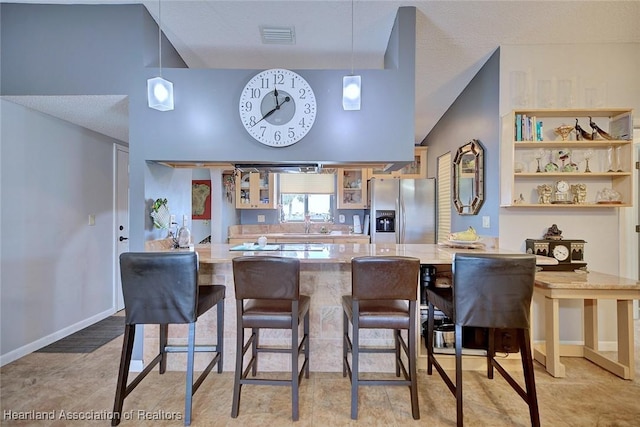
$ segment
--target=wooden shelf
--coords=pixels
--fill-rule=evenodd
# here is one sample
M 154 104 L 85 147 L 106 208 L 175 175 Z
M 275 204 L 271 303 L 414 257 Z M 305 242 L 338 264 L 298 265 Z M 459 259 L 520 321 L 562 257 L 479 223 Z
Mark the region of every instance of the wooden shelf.
M 626 135 L 633 131 L 618 123 L 631 123 L 632 109 L 615 108 L 613 109 L 528 109 L 514 110 L 502 118 L 502 131 L 500 155 L 501 174 L 500 178 L 501 196 L 501 207 L 508 208 L 565 209 L 615 208 L 632 206 L 633 194 L 633 141 L 624 139 L 609 140 L 601 138 L 594 140 L 577 140 L 575 128 L 571 132 L 566 140 L 562 140 L 553 130 L 559 126 L 567 124 L 574 125 L 577 118 L 582 129 L 590 133 L 592 129 L 589 124 L 590 117 L 601 129 L 613 134 L 612 129 L 618 129 L 617 135 Z M 538 186 L 545 184 L 553 186 L 559 180 L 567 181 L 570 185 L 585 184 L 587 189 L 586 203 L 564 204 L 538 204 Z M 542 141 L 519 140 L 516 136 L 516 117 L 525 116 L 543 122 L 543 130 Z M 596 204 L 598 193 L 605 189 L 612 189 L 620 193 L 622 202 L 618 204 Z M 578 170 L 574 172 L 564 172 L 560 171 L 544 172 L 544 166 L 553 161 L 560 169 L 565 162 L 576 164 Z M 570 154 L 563 160 L 559 159 L 561 150 L 568 150 Z M 537 135 L 522 131 L 522 136 L 537 137 Z M 622 171 L 608 172 L 609 168 Z M 590 172 L 584 172 L 588 163 Z M 535 172 L 539 167 L 543 172 Z

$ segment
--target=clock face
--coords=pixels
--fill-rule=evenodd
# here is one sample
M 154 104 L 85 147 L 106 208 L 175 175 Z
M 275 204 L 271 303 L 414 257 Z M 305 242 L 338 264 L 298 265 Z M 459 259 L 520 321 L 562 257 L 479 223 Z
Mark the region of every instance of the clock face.
M 565 181 L 561 180 L 556 182 L 556 187 L 559 192 L 568 192 L 569 190 L 569 184 Z
M 568 259 L 569 255 L 569 250 L 566 246 L 560 245 L 556 245 L 553 249 L 552 253 L 554 258 L 555 258 L 559 261 L 564 261 Z
M 304 137 L 310 130 L 314 123 L 316 115 L 316 101 L 314 93 L 307 81 L 295 72 L 283 69 L 269 69 L 259 73 L 248 82 L 240 95 L 239 108 L 240 117 L 244 127 L 252 137 L 262 144 L 274 147 L 284 147 L 294 144 Z

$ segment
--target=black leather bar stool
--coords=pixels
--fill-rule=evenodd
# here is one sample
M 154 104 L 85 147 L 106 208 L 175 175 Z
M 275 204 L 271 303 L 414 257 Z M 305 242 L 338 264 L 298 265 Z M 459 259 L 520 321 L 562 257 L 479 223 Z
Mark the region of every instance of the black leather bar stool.
M 351 383 L 351 419 L 358 419 L 358 386 L 377 385 L 391 385 L 408 386 L 410 390 L 412 410 L 412 415 L 415 420 L 420 419 L 417 390 L 416 345 L 418 281 L 420 262 L 417 258 L 393 256 L 386 257 L 367 256 L 353 258 L 351 263 L 352 273 L 352 294 L 342 296 L 343 316 L 343 377 L 349 376 Z M 403 379 L 359 379 L 359 353 L 391 353 L 395 354 L 396 377 L 403 375 Z M 361 347 L 359 343 L 360 329 L 393 329 L 394 346 L 381 348 Z M 408 361 L 408 371 L 403 361 L 401 347 Z M 406 342 L 401 334 L 402 329 L 407 331 Z M 349 322 L 352 326 L 351 339 L 349 337 Z M 351 367 L 348 358 L 348 352 L 351 352 Z
M 299 293 L 300 266 L 298 259 L 270 256 L 246 256 L 232 259 L 237 307 L 237 335 L 236 358 L 232 411 L 232 418 L 238 417 L 242 385 L 249 384 L 264 385 L 291 386 L 292 402 L 292 420 L 297 421 L 299 417 L 299 386 L 304 372 L 305 378 L 309 378 L 309 317 L 310 297 Z M 289 353 L 291 358 L 291 371 L 289 379 L 271 379 L 247 378 L 250 370 L 253 377 L 257 375 L 258 353 Z M 291 345 L 287 348 L 261 347 L 259 343 L 259 329 L 291 329 Z M 251 348 L 251 360 L 243 370 L 245 353 Z M 251 335 L 245 344 L 245 328 L 251 328 Z M 305 353 L 302 367 L 298 370 L 300 353 Z M 299 325 L 303 320 L 303 333 L 301 341 L 299 337 Z
M 159 363 L 160 375 L 166 371 L 167 353 L 180 352 L 187 352 L 186 383 L 184 425 L 191 425 L 192 397 L 217 362 L 218 373 L 222 373 L 223 361 L 223 330 L 225 286 L 219 285 L 198 286 L 198 258 L 196 252 L 155 253 L 151 252 L 135 253 L 121 253 L 120 262 L 122 285 L 125 307 L 125 331 L 114 404 L 112 425 L 117 426 L 120 421 L 124 400 L 151 370 Z M 159 354 L 127 385 L 136 325 L 158 324 L 160 329 Z M 215 346 L 195 345 L 195 325 L 198 317 L 217 305 L 217 340 Z M 187 346 L 168 345 L 168 324 L 189 324 Z M 193 382 L 194 352 L 207 352 L 214 353 L 214 357 L 195 382 Z
M 427 288 L 428 309 L 427 346 L 428 361 L 427 372 L 431 376 L 433 365 L 456 398 L 457 410 L 457 426 L 463 426 L 462 359 L 463 327 L 488 328 L 487 359 L 487 374 L 489 379 L 493 379 L 493 367 L 497 370 L 529 406 L 531 424 L 538 427 L 540 423 L 535 383 L 530 336 L 530 308 L 535 278 L 535 256 L 524 254 L 480 254 L 458 253 L 454 255 L 452 268 L 453 284 L 451 288 Z M 436 359 L 433 348 L 434 316 L 434 305 L 455 323 L 455 341 L 456 377 L 455 385 Z M 517 349 L 521 354 L 526 392 L 520 385 L 500 364 L 495 358 L 496 344 L 495 339 L 507 329 L 516 331 Z M 502 347 L 499 351 L 512 352 L 511 349 Z

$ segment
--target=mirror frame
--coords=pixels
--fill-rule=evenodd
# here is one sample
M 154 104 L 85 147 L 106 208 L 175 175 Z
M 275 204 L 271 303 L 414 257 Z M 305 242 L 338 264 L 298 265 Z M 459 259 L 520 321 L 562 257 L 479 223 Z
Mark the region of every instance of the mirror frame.
M 473 139 L 468 143 L 460 147 L 456 153 L 453 162 L 453 203 L 458 214 L 461 215 L 477 215 L 484 201 L 484 149 L 479 140 Z M 463 179 L 462 174 L 462 166 L 463 157 L 473 154 L 475 161 L 474 176 L 473 193 L 468 205 L 460 200 L 460 180 Z

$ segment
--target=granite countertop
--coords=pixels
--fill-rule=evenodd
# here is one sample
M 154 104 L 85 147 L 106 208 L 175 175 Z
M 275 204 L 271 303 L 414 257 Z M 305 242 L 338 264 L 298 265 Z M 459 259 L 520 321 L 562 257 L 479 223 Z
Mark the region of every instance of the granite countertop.
M 453 254 L 457 252 L 510 253 L 516 253 L 512 251 L 495 249 L 459 249 L 443 247 L 433 244 L 371 244 L 348 243 L 344 244 L 324 244 L 324 249 L 320 251 L 233 251 L 229 250 L 236 245 L 221 244 L 201 245 L 196 245 L 195 249 L 199 255 L 201 263 L 228 263 L 235 257 L 247 255 L 258 256 L 275 256 L 296 257 L 304 263 L 337 263 L 346 264 L 350 263 L 352 258 L 358 256 L 407 256 L 419 258 L 422 264 L 446 265 L 451 264 Z
M 617 276 L 593 271 L 588 272 L 574 272 L 544 271 L 536 273 L 536 287 L 547 289 L 585 289 L 592 290 L 596 289 L 605 290 L 640 290 L 640 281 Z

